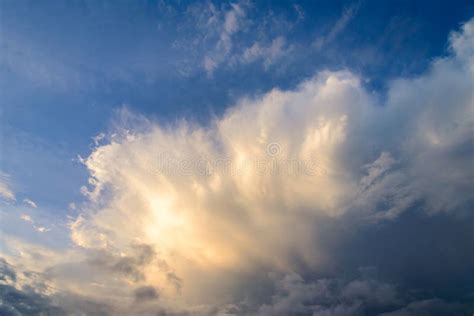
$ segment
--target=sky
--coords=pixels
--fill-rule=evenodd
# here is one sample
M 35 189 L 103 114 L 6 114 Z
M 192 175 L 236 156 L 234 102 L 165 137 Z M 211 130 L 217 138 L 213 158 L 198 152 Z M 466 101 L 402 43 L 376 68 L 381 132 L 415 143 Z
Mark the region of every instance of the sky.
M 470 315 L 474 314 L 474 29 L 474 3 L 470 1 L 119 1 L 0 1 L 0 315 Z

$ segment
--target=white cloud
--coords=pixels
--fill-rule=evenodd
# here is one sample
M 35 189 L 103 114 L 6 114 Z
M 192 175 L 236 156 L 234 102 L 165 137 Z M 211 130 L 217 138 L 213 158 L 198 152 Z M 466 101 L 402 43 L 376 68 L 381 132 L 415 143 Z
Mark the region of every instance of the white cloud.
M 50 231 L 51 229 L 41 226 L 35 226 L 35 228 L 38 232 L 42 233 Z
M 260 42 L 256 42 L 250 47 L 244 50 L 242 57 L 242 63 L 248 63 L 253 62 L 262 58 L 263 62 L 264 68 L 267 68 L 277 60 L 286 54 L 290 53 L 291 47 L 287 47 L 286 42 L 284 37 L 280 36 L 272 40 L 270 44 L 266 45 Z
M 239 32 L 246 14 L 245 9 L 245 3 L 232 3 L 228 11 L 222 12 L 217 12 L 214 6 L 211 6 L 207 9 L 212 12 L 207 23 L 207 27 L 217 27 L 219 31 L 218 39 L 213 50 L 204 57 L 203 65 L 207 73 L 211 75 L 216 68 L 229 57 L 230 54 L 233 47 L 233 42 L 232 38 L 235 33 Z M 224 15 L 221 22 L 219 15 Z M 210 29 L 209 32 L 214 32 L 214 29 Z
M 43 226 L 37 226 L 31 216 L 27 214 L 22 214 L 20 217 L 21 220 L 31 223 L 32 227 L 38 232 L 43 233 L 51 231 L 51 229 Z
M 23 200 L 24 203 L 30 207 L 35 208 L 37 208 L 37 204 L 33 201 L 30 199 L 27 198 Z
M 9 177 L 7 174 L 0 172 L 0 197 L 7 201 L 15 201 L 15 194 L 11 188 Z
M 180 71 L 185 75 L 189 75 L 190 71 L 198 65 L 200 69 L 204 68 L 208 76 L 212 76 L 215 71 L 220 68 L 228 70 L 254 62 L 262 62 L 264 70 L 268 70 L 270 65 L 273 65 L 284 56 L 289 56 L 289 54 L 296 46 L 288 42 L 294 26 L 304 18 L 302 8 L 296 4 L 294 8 L 296 17 L 290 19 L 286 16 L 276 14 L 271 8 L 255 19 L 255 7 L 251 2 L 243 0 L 234 3 L 217 6 L 211 3 L 200 3 L 190 5 L 186 11 L 189 23 L 185 23 L 183 35 L 174 43 L 174 47 L 182 51 L 187 51 L 193 58 L 184 60 L 180 65 Z
M 32 218 L 30 218 L 32 217 L 26 214 L 23 214 L 19 217 L 23 220 L 29 222 L 33 222 Z

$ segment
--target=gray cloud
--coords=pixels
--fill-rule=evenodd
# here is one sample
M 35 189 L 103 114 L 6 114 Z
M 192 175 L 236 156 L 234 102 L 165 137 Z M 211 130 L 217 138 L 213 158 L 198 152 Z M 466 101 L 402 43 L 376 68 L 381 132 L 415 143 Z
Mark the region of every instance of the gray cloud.
M 472 306 L 469 308 L 462 304 L 458 303 L 450 303 L 445 301 L 441 299 L 428 299 L 426 300 L 413 302 L 407 305 L 407 306 L 395 311 L 381 314 L 384 316 L 431 316 L 454 315 L 467 315 L 471 314 L 474 309 Z
M 7 282 L 16 282 L 16 274 L 13 268 L 4 258 L 0 258 L 0 281 Z
M 58 307 L 53 305 L 49 299 L 34 292 L 22 291 L 18 290 L 14 287 L 9 285 L 0 285 L 0 295 L 2 304 L 0 304 L 0 313 L 7 316 L 28 315 L 64 315 L 65 311 Z
M 276 288 L 270 303 L 262 305 L 258 310 L 256 314 L 261 315 L 288 315 L 292 314 L 305 315 L 360 315 L 375 314 L 394 307 L 400 304 L 399 294 L 393 285 L 381 282 L 375 279 L 367 277 L 361 277 L 348 282 L 340 279 L 320 279 L 313 282 L 306 282 L 298 275 L 288 275 L 276 282 Z
M 3 258 L 0 258 L 0 314 L 5 316 L 42 315 L 58 316 L 69 315 L 90 315 L 105 316 L 117 314 L 113 309 L 103 302 L 97 302 L 69 292 L 55 293 L 51 293 L 51 290 L 46 283 L 48 278 L 43 274 L 31 271 L 18 271 Z
M 153 248 L 151 246 L 143 244 L 133 245 L 129 256 L 122 256 L 103 250 L 93 252 L 88 259 L 88 264 L 100 267 L 115 273 L 123 275 L 135 281 L 143 280 L 144 278 L 142 268 L 150 263 L 154 260 L 156 255 Z
M 152 286 L 143 286 L 138 288 L 134 291 L 135 300 L 138 302 L 153 300 L 159 299 L 159 295 L 156 289 Z

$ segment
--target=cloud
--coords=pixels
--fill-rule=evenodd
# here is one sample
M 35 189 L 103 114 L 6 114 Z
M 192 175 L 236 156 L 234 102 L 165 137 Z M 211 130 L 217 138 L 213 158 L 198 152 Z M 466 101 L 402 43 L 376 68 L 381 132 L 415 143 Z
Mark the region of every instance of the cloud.
M 50 229 L 42 226 L 35 226 L 35 228 L 38 232 L 42 233 L 50 231 Z
M 0 197 L 7 201 L 15 201 L 15 195 L 12 189 L 11 188 L 9 177 L 7 174 L 0 172 Z
M 99 251 L 90 256 L 88 262 L 93 266 L 98 266 L 117 274 L 122 275 L 134 281 L 143 280 L 144 278 L 142 271 L 142 267 L 153 262 L 156 255 L 151 247 L 147 245 L 134 245 L 129 256 L 124 255 L 116 256 L 105 251 Z
M 176 41 L 175 46 L 185 50 L 190 50 L 190 55 L 195 56 L 201 59 L 199 64 L 203 67 L 208 76 L 213 76 L 214 72 L 221 67 L 229 70 L 256 62 L 262 62 L 264 70 L 268 70 L 270 66 L 289 54 L 295 46 L 287 43 L 287 37 L 295 24 L 302 20 L 302 9 L 295 4 L 296 21 L 290 20 L 285 16 L 276 14 L 271 10 L 266 11 L 263 15 L 257 14 L 254 9 L 255 5 L 247 1 L 240 1 L 223 6 L 219 7 L 211 3 L 189 5 L 187 9 L 188 21 L 192 21 L 183 28 L 194 35 L 190 39 L 185 31 L 182 39 Z M 189 68 L 183 72 L 189 72 Z
M 16 282 L 16 274 L 13 267 L 11 267 L 9 263 L 4 259 L 0 257 L 0 281 L 8 283 L 9 281 L 12 282 Z
M 262 58 L 264 67 L 266 69 L 277 60 L 290 51 L 292 47 L 286 47 L 286 42 L 284 37 L 280 36 L 272 40 L 272 42 L 268 45 L 263 44 L 259 42 L 255 42 L 252 46 L 248 48 L 243 52 L 242 59 L 242 63 L 250 63 Z
M 34 266 L 49 283 L 54 298 L 62 290 L 86 299 L 91 297 L 125 311 L 213 314 L 221 313 L 273 315 L 295 313 L 322 315 L 359 315 L 397 311 L 401 313 L 421 307 L 423 301 L 436 299 L 431 294 L 404 295 L 405 289 L 363 272 L 354 277 L 319 277 L 330 270 L 343 274 L 353 266 L 342 261 L 338 241 L 355 238 L 367 227 L 382 229 L 409 215 L 413 209 L 427 218 L 442 214 L 451 218 L 467 216 L 474 201 L 473 135 L 474 117 L 472 41 L 474 20 L 470 20 L 461 31 L 450 36 L 452 55 L 435 60 L 427 73 L 414 78 L 400 78 L 390 85 L 383 103 L 363 86 L 363 79 L 348 71 L 323 71 L 288 92 L 276 89 L 259 96 L 244 98 L 222 116 L 204 126 L 188 122 L 165 126 L 125 110 L 119 113 L 115 130 L 101 140 L 84 163 L 90 174 L 89 184 L 82 191 L 88 200 L 78 208 L 82 213 L 70 223 L 72 247 L 68 250 L 52 252 L 19 243 L 8 247 L 17 249 L 22 267 Z M 229 17 L 228 32 L 236 32 L 239 23 Z M 11 297 L 18 297 L 9 287 L 5 293 Z
M 27 198 L 22 201 L 30 207 L 33 208 L 37 208 L 37 204 L 33 201 L 30 199 Z
M 378 280 L 373 274 L 373 269 L 365 268 L 358 277 L 352 280 L 329 278 L 321 279 L 311 282 L 307 282 L 300 276 L 296 274 L 290 274 L 276 280 L 274 292 L 270 302 L 262 305 L 254 312 L 244 311 L 245 305 L 237 306 L 238 314 L 265 315 L 303 315 L 326 316 L 389 315 L 397 316 L 422 315 L 469 315 L 474 309 L 473 303 L 463 304 L 459 302 L 449 302 L 438 298 L 434 298 L 412 301 L 412 298 L 395 285 Z
M 2 299 L 2 304 L 0 304 L 0 313 L 3 315 L 72 315 L 80 314 L 95 315 L 111 315 L 115 312 L 110 307 L 103 303 L 98 303 L 70 293 L 49 293 L 44 290 L 48 287 L 44 285 L 43 276 L 30 271 L 25 271 L 21 273 L 22 282 L 19 281 L 13 267 L 4 259 L 0 257 L 0 296 Z
M 4 315 L 36 315 L 40 314 L 57 315 L 62 315 L 65 313 L 60 308 L 53 306 L 47 298 L 32 292 L 21 291 L 9 285 L 0 285 L 0 295 L 2 298 L 2 303 L 0 307 L 0 312 Z
M 353 4 L 345 8 L 344 9 L 341 15 L 326 35 L 319 37 L 313 44 L 315 48 L 319 50 L 323 48 L 324 46 L 329 44 L 334 41 L 337 36 L 344 31 L 347 26 L 356 15 L 360 5 L 360 2 L 354 2 Z
M 29 222 L 33 222 L 32 218 L 30 218 L 32 217 L 26 214 L 23 214 L 19 217 L 23 220 Z
M 291 274 L 285 276 L 277 281 L 274 295 L 272 297 L 271 303 L 260 306 L 256 314 L 261 315 L 288 315 L 292 314 L 313 315 L 363 315 L 386 309 L 392 308 L 400 303 L 399 293 L 393 285 L 384 283 L 368 277 L 361 277 L 348 282 L 343 280 L 333 279 L 320 279 L 314 282 L 306 283 L 300 275 Z
M 36 231 L 42 233 L 43 233 L 47 232 L 51 230 L 50 228 L 47 228 L 43 226 L 39 226 L 35 225 L 35 221 L 32 219 L 30 215 L 26 214 L 22 214 L 20 217 L 21 220 L 31 223 L 31 224 Z
M 0 304 L 0 312 L 4 315 L 35 315 L 43 313 L 47 313 L 51 315 L 61 315 L 60 309 L 52 305 L 49 299 L 41 294 L 36 292 L 34 288 L 20 285 L 18 274 L 13 266 L 3 258 L 0 258 L 0 296 L 2 299 L 2 304 Z M 26 275 L 22 274 L 22 278 Z
M 80 216 L 72 226 L 73 237 L 77 244 L 87 248 L 108 249 L 125 249 L 136 239 L 154 248 L 183 281 L 182 296 L 189 298 L 226 296 L 224 281 L 202 289 L 200 275 L 207 278 L 234 268 L 249 274 L 256 266 L 261 265 L 277 271 L 290 271 L 295 257 L 309 267 L 317 270 L 331 261 L 330 255 L 318 248 L 318 218 L 323 217 L 337 218 L 347 214 L 356 214 L 370 222 L 395 219 L 411 207 L 421 203 L 427 213 L 455 212 L 466 207 L 472 200 L 472 100 L 472 72 L 463 66 L 467 59 L 454 48 L 453 57 L 437 60 L 427 74 L 418 78 L 397 80 L 390 86 L 386 104 L 380 105 L 362 86 L 360 78 L 348 72 L 323 72 L 292 91 L 274 90 L 260 97 L 245 99 L 206 128 L 186 123 L 172 127 L 163 127 L 142 118 L 140 133 L 130 129 L 121 131 L 107 144 L 98 146 L 85 163 L 91 175 L 90 212 Z M 295 172 L 280 167 L 289 163 L 299 166 L 313 162 L 317 168 Z M 151 266 L 143 266 L 143 277 L 148 282 L 158 282 Z M 174 293 L 169 283 L 163 297 Z M 299 234 L 281 234 L 291 227 Z M 277 151 L 269 151 L 269 144 L 277 144 Z M 463 38 L 465 34 L 451 37 Z
M 331 264 L 331 255 L 320 248 L 320 218 L 340 218 L 351 215 L 366 223 L 393 220 L 417 204 L 431 215 L 438 212 L 455 213 L 465 211 L 473 200 L 472 167 L 472 71 L 463 66 L 471 61 L 453 45 L 454 56 L 436 60 L 426 74 L 417 78 L 397 80 L 390 86 L 386 103 L 382 105 L 366 91 L 358 77 L 350 72 L 323 72 L 290 91 L 273 90 L 262 96 L 244 99 L 221 118 L 204 127 L 184 122 L 177 126 L 164 127 L 126 112 L 122 114 L 122 121 L 130 116 L 142 127 L 137 131 L 128 127 L 120 131 L 105 144 L 98 146 L 85 162 L 91 176 L 91 185 L 86 193 L 91 199 L 88 212 L 81 215 L 72 225 L 73 240 L 82 247 L 101 250 L 126 249 L 137 240 L 152 247 L 182 281 L 181 293 L 184 299 L 199 300 L 211 297 L 221 303 L 234 291 L 230 285 L 250 277 L 257 267 L 263 266 L 272 271 L 286 272 L 294 270 L 294 260 L 315 271 Z M 176 292 L 163 271 L 158 271 L 145 262 L 140 268 L 144 280 L 149 284 L 163 283 L 162 299 L 169 300 Z M 230 270 L 242 271 L 238 276 L 202 287 L 202 278 L 218 278 Z M 452 35 L 458 42 L 470 34 Z M 290 229 L 298 234 L 281 234 Z M 307 166 L 290 170 L 288 166 Z
M 407 305 L 407 306 L 395 311 L 381 314 L 384 316 L 404 316 L 427 315 L 459 315 L 468 314 L 472 313 L 472 308 L 467 308 L 463 305 L 459 303 L 450 303 L 445 301 L 441 299 L 428 299 L 426 300 L 413 302 Z
M 144 301 L 155 300 L 159 297 L 158 293 L 154 287 L 150 286 L 142 286 L 144 287 L 137 288 L 134 293 L 135 295 L 135 299 L 138 301 Z
M 217 26 L 219 30 L 218 40 L 217 41 L 214 50 L 208 55 L 204 57 L 204 67 L 208 74 L 211 74 L 218 66 L 221 63 L 227 58 L 231 51 L 233 46 L 232 36 L 241 29 L 242 20 L 245 18 L 245 3 L 232 3 L 227 11 L 223 13 L 223 18 Z M 209 7 L 213 13 L 207 22 L 208 25 L 214 25 L 219 18 L 216 14 L 218 14 L 213 6 Z

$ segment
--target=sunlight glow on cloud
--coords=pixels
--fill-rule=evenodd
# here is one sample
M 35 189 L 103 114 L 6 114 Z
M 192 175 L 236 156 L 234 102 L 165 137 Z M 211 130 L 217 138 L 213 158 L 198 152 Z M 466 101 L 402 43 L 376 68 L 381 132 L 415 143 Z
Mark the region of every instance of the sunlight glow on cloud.
M 362 85 L 362 78 L 348 71 L 322 72 L 289 91 L 273 90 L 260 96 L 243 99 L 221 117 L 204 126 L 188 122 L 164 126 L 123 109 L 117 118 L 117 128 L 99 142 L 84 163 L 90 174 L 89 184 L 81 190 L 89 200 L 77 208 L 81 214 L 70 223 L 72 245 L 67 258 L 58 251 L 38 250 L 34 253 L 25 245 L 17 243 L 21 260 L 8 259 L 24 268 L 44 272 L 48 279 L 47 293 L 77 293 L 82 297 L 93 297 L 133 313 L 157 311 L 208 313 L 248 309 L 246 314 L 283 315 L 299 312 L 330 313 L 349 313 L 359 308 L 365 299 L 377 306 L 396 304 L 399 300 L 395 287 L 367 277 L 344 283 L 329 279 L 304 282 L 303 270 L 320 271 L 335 263 L 332 254 L 320 244 L 325 232 L 322 219 L 354 218 L 353 225 L 377 223 L 394 220 L 417 203 L 428 214 L 443 212 L 454 214 L 462 213 L 474 200 L 472 151 L 474 118 L 474 19 L 451 37 L 452 56 L 435 60 L 427 73 L 419 77 L 394 81 L 388 89 L 387 100 L 383 104 Z M 236 31 L 239 8 L 233 7 L 235 17 L 227 15 L 221 44 L 226 52 L 232 34 Z M 258 294 L 257 281 L 268 284 L 266 302 L 251 301 Z M 49 256 L 50 267 L 39 267 L 34 254 L 40 257 Z M 13 200 L 13 193 L 3 184 L 0 194 Z M 309 300 L 316 300 L 312 306 L 302 304 Z M 23 220 L 33 222 L 30 216 L 22 215 Z M 39 232 L 47 232 L 45 227 L 36 227 Z M 35 202 L 24 200 L 32 207 Z
M 315 271 L 331 262 L 330 255 L 318 248 L 318 218 L 356 214 L 370 222 L 395 218 L 415 203 L 423 203 L 427 212 L 454 212 L 472 199 L 472 157 L 464 153 L 472 142 L 473 106 L 471 55 L 467 55 L 473 21 L 464 27 L 465 32 L 452 36 L 454 56 L 436 60 L 427 75 L 412 79 L 398 79 L 389 89 L 387 102 L 382 106 L 365 90 L 357 76 L 348 72 L 323 72 L 290 91 L 274 90 L 259 97 L 245 99 L 206 127 L 184 122 L 175 126 L 164 127 L 124 111 L 120 120 L 138 122 L 137 126 L 117 130 L 106 144 L 97 146 L 85 163 L 91 174 L 90 189 L 86 192 L 91 202 L 82 207 L 83 213 L 71 226 L 73 242 L 86 249 L 104 251 L 118 257 L 130 255 L 127 250 L 135 244 L 147 245 L 156 252 L 161 264 L 156 265 L 156 259 L 140 264 L 143 284 L 159 285 L 161 303 L 185 308 L 185 302 L 223 304 L 238 291 L 236 283 L 260 268 L 281 273 L 295 272 L 294 257 Z M 318 173 L 304 172 L 290 174 L 265 167 L 266 162 L 299 161 L 315 161 Z M 198 158 L 207 165 L 224 160 L 236 165 L 236 172 L 216 168 L 204 173 Z M 178 161 L 177 169 L 160 172 L 160 159 Z M 181 280 L 178 300 L 174 280 L 166 278 L 170 272 Z M 271 142 L 279 145 L 277 156 L 269 155 L 267 148 Z M 264 162 L 260 164 L 249 163 L 253 158 Z M 236 277 L 227 276 L 232 270 Z

